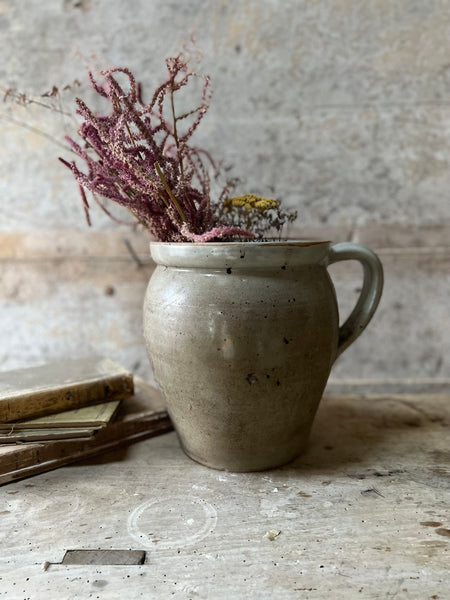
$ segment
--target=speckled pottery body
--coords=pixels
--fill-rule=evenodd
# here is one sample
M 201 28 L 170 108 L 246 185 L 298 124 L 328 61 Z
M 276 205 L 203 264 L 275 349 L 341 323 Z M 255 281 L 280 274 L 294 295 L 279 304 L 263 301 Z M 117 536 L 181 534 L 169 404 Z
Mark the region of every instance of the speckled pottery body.
M 210 467 L 232 471 L 251 471 L 272 468 L 289 462 L 302 452 L 307 442 L 312 423 L 332 366 L 336 358 L 363 330 L 375 311 L 381 294 L 383 277 L 380 261 L 370 250 L 353 243 L 291 242 L 193 244 L 151 242 L 151 254 L 157 266 L 149 282 L 144 305 L 144 330 L 149 358 L 183 448 L 191 458 Z M 364 283 L 358 303 L 346 323 L 340 329 L 335 291 L 327 271 L 329 263 L 350 259 L 360 260 L 364 268 Z

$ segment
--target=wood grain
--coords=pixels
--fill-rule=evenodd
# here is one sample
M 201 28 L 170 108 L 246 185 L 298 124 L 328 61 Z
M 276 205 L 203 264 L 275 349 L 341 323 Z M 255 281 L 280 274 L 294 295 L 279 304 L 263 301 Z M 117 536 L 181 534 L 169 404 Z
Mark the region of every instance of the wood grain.
M 155 266 L 149 261 L 147 237 L 129 236 L 142 264 L 135 264 L 123 242 L 123 233 L 97 233 L 72 235 L 68 232 L 56 246 L 50 244 L 44 233 L 27 234 L 26 240 L 16 236 L 14 258 L 0 261 L 0 312 L 9 316 L 0 322 L 0 362 L 7 368 L 16 368 L 63 356 L 83 356 L 87 347 L 112 358 L 147 379 L 152 378 L 142 335 L 142 305 L 146 287 Z M 324 227 L 321 237 L 339 240 L 347 239 L 365 243 L 379 252 L 385 269 L 385 287 L 379 308 L 367 331 L 339 359 L 332 372 L 333 377 L 370 378 L 443 377 L 450 371 L 450 322 L 447 308 L 450 271 L 450 245 L 443 246 L 449 227 L 420 228 L 373 225 L 356 229 Z M 351 261 L 346 264 L 332 266 L 330 271 L 342 309 L 342 319 L 356 301 L 361 284 L 359 266 Z M 311 227 L 297 230 L 301 237 L 313 235 L 315 231 Z
M 307 451 L 292 464 L 268 472 L 235 474 L 211 470 L 195 463 L 184 455 L 174 432 L 131 445 L 126 452 L 106 454 L 103 459 L 43 474 L 2 488 L 2 532 L 8 542 L 3 549 L 2 591 L 13 598 L 19 589 L 23 597 L 52 598 L 109 596 L 215 600 L 265 600 L 380 599 L 443 600 L 448 597 L 449 531 L 450 481 L 448 433 L 450 424 L 450 394 L 416 394 L 406 389 L 392 396 L 380 389 L 379 393 L 328 395 L 320 405 Z M 137 549 L 148 552 L 147 562 L 141 566 L 96 565 L 59 565 L 68 549 Z M 46 573 L 40 567 L 45 560 L 51 563 Z

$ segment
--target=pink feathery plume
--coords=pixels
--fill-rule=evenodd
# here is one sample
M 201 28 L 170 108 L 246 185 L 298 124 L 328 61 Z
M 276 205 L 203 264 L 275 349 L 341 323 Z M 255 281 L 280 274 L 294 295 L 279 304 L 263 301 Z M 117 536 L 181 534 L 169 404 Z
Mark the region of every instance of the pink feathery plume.
M 244 237 L 250 239 L 254 239 L 255 234 L 247 230 L 237 227 L 226 226 L 222 227 L 215 227 L 212 229 L 201 234 L 196 234 L 192 233 L 185 228 L 182 228 L 182 234 L 188 241 L 199 242 L 207 242 L 232 238 L 237 237 Z
M 77 112 L 83 120 L 78 132 L 82 143 L 67 138 L 72 150 L 85 166 L 82 170 L 75 161 L 59 160 L 71 170 L 78 184 L 87 221 L 90 225 L 89 206 L 86 196 L 86 190 L 90 191 L 101 208 L 115 220 L 104 204 L 111 201 L 125 208 L 132 214 L 134 222 L 143 225 L 160 241 L 206 241 L 240 236 L 251 238 L 253 234 L 244 229 L 229 226 L 221 227 L 217 219 L 217 210 L 213 210 L 210 194 L 210 169 L 216 171 L 214 163 L 208 152 L 190 144 L 191 138 L 208 110 L 211 97 L 210 78 L 192 72 L 188 67 L 188 59 L 181 53 L 166 60 L 167 78 L 155 91 L 149 104 L 143 103 L 139 86 L 133 74 L 126 68 L 114 67 L 101 72 L 104 81 L 100 84 L 90 72 L 89 77 L 93 89 L 110 103 L 110 114 L 97 116 L 81 99 L 76 98 Z M 192 77 L 203 80 L 201 96 L 197 105 L 177 117 L 175 110 L 175 93 L 188 84 Z

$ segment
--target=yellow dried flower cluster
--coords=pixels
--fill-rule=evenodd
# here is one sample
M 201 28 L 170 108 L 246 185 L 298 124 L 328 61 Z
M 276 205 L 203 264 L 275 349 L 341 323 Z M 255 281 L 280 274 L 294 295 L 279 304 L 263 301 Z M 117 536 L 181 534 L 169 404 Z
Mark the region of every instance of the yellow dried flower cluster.
M 232 198 L 227 198 L 223 204 L 228 213 L 234 207 L 243 208 L 249 213 L 253 210 L 257 210 L 258 212 L 262 212 L 273 209 L 277 209 L 279 203 L 274 199 L 261 197 L 254 194 L 247 194 Z

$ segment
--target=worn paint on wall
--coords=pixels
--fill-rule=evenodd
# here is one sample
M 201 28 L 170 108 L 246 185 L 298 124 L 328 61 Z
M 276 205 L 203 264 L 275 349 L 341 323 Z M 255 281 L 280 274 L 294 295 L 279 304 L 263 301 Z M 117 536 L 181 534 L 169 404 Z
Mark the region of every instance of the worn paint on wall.
M 121 65 L 130 67 L 143 83 L 144 98 L 164 76 L 163 58 L 177 51 L 193 30 L 204 55 L 202 69 L 212 77 L 215 92 L 211 109 L 198 131 L 197 142 L 209 149 L 216 159 L 235 166 L 232 173 L 242 178 L 242 190 L 280 197 L 299 211 L 298 235 L 333 230 L 337 239 L 361 239 L 360 232 L 371 226 L 370 246 L 383 249 L 388 285 L 378 313 L 365 335 L 340 360 L 334 371 L 338 377 L 443 376 L 449 372 L 450 326 L 446 310 L 450 274 L 448 234 L 450 223 L 450 1 L 378 0 L 373 2 L 293 0 L 196 0 L 174 1 L 67 0 L 0 1 L 1 93 L 15 87 L 36 102 L 22 107 L 7 98 L 0 106 L 0 244 L 3 278 L 0 283 L 0 368 L 28 365 L 57 356 L 100 350 L 148 374 L 140 329 L 140 309 L 148 271 L 128 272 L 136 267 L 128 253 L 123 263 L 123 238 L 129 233 L 111 222 L 97 209 L 93 208 L 93 229 L 88 233 L 72 176 L 56 159 L 61 154 L 68 156 L 62 136 L 77 129 L 72 107 L 76 94 L 97 102 L 87 83 L 86 69 Z M 357 270 L 342 272 L 343 285 L 337 284 L 342 303 L 350 306 L 360 281 Z M 86 249 L 87 262 L 62 261 L 58 248 L 63 240 L 69 258 L 81 243 Z M 10 236 L 24 236 L 38 254 L 22 255 Z M 62 91 L 59 98 L 41 97 L 55 85 Z M 118 290 L 116 294 L 104 295 L 105 288 Z M 39 104 L 43 102 L 56 108 L 50 111 Z

